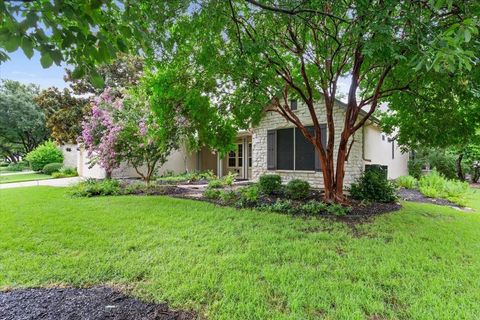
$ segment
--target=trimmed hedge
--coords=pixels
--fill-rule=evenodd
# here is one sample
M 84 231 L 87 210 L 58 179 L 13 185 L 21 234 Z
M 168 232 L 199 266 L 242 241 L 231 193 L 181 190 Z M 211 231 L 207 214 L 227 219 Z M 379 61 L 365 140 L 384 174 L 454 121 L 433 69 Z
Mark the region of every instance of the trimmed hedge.
M 282 181 L 280 175 L 272 174 L 266 174 L 259 177 L 259 191 L 265 194 L 270 195 L 272 194 L 281 192 L 282 188 Z
M 298 200 L 302 200 L 308 197 L 310 193 L 310 184 L 306 181 L 299 179 L 293 179 L 287 183 L 285 190 L 285 194 L 289 199 Z
M 51 175 L 55 172 L 59 172 L 63 166 L 63 164 L 61 163 L 49 163 L 43 167 L 42 171 L 44 174 Z

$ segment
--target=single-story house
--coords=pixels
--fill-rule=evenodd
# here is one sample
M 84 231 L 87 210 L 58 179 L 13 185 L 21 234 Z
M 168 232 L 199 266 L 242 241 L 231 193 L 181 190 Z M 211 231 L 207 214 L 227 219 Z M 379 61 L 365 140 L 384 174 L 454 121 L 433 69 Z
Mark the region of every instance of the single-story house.
M 284 181 L 296 178 L 307 180 L 315 187 L 322 188 L 323 184 L 323 178 L 315 154 L 314 148 L 292 124 L 288 122 L 277 112 L 267 112 L 262 120 L 256 127 L 238 133 L 235 151 L 230 152 L 227 156 L 222 158 L 216 153 L 206 148 L 193 152 L 181 148 L 171 154 L 168 160 L 162 167 L 158 168 L 158 173 L 162 174 L 168 171 L 178 173 L 197 170 L 212 170 L 216 175 L 221 177 L 229 172 L 237 172 L 238 178 L 256 181 L 262 174 L 271 173 L 279 174 Z M 400 176 L 408 174 L 409 153 L 403 153 L 393 139 L 382 132 L 377 122 L 373 119 L 365 124 L 353 137 L 354 141 L 345 169 L 345 184 L 348 185 L 358 178 L 367 165 L 381 165 L 386 167 L 389 179 L 394 179 Z M 77 169 L 80 176 L 87 177 L 101 178 L 105 176 L 105 171 L 97 166 L 89 168 L 88 159 L 84 150 L 78 148 Z M 337 145 L 342 130 L 346 106 L 338 100 L 334 108 L 334 114 Z M 295 101 L 292 104 L 297 115 L 304 124 L 312 123 L 307 106 Z M 113 172 L 113 177 L 133 177 L 138 176 L 133 169 L 124 164 Z M 319 105 L 317 115 L 321 124 L 326 124 L 326 117 L 323 111 L 325 106 Z

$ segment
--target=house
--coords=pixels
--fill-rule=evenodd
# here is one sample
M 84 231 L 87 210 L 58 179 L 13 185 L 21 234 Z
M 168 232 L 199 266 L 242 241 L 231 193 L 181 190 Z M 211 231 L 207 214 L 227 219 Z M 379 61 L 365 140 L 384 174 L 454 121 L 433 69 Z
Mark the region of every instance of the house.
M 266 112 L 265 116 L 257 126 L 247 131 L 239 132 L 236 141 L 236 148 L 225 157 L 221 158 L 218 154 L 206 148 L 196 152 L 189 152 L 184 147 L 171 154 L 167 162 L 158 170 L 160 175 L 170 170 L 177 173 L 196 170 L 211 170 L 220 177 L 230 172 L 236 172 L 239 178 L 255 181 L 263 174 L 272 173 L 279 174 L 285 182 L 295 178 L 303 179 L 310 182 L 312 186 L 320 188 L 323 186 L 323 178 L 314 148 L 292 124 L 288 122 L 280 115 L 274 112 Z M 348 160 L 345 166 L 345 184 L 348 185 L 356 180 L 368 165 L 380 165 L 386 167 L 389 179 L 394 179 L 402 175 L 408 174 L 407 164 L 409 157 L 408 153 L 403 153 L 393 139 L 382 132 L 377 122 L 373 119 L 365 124 L 353 137 L 354 141 Z M 85 151 L 80 149 L 78 156 L 78 171 L 80 176 L 87 177 L 101 178 L 105 176 L 104 170 L 97 166 L 89 169 L 88 160 Z M 335 134 L 337 143 L 342 130 L 346 106 L 338 100 L 334 106 Z M 303 123 L 307 125 L 311 120 L 307 107 L 293 100 L 294 111 Z M 113 177 L 133 177 L 137 176 L 133 169 L 124 164 L 113 172 Z M 321 112 L 325 108 L 319 104 L 317 114 L 320 123 L 326 126 L 326 115 Z M 325 134 L 326 139 L 326 130 L 322 130 Z

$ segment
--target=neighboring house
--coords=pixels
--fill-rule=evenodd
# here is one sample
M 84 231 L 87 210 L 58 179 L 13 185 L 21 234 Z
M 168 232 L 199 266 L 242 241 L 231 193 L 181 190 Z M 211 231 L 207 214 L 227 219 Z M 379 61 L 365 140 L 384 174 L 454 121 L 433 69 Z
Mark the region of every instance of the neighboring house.
M 197 152 L 187 152 L 184 147 L 172 153 L 167 162 L 159 170 L 159 174 L 171 171 L 179 173 L 187 171 L 200 170 L 211 170 L 220 177 L 230 172 L 236 172 L 239 178 L 257 181 L 260 175 L 270 173 L 279 174 L 285 182 L 295 178 L 307 180 L 315 187 L 323 188 L 323 178 L 319 163 L 314 148 L 292 124 L 288 122 L 280 115 L 274 112 L 266 112 L 265 116 L 257 126 L 247 131 L 243 131 L 238 134 L 236 141 L 236 149 L 223 158 L 206 147 Z M 395 141 L 383 133 L 376 122 L 367 120 L 367 124 L 355 134 L 353 143 L 348 160 L 345 166 L 345 184 L 349 185 L 359 177 L 366 166 L 375 164 L 386 166 L 389 180 L 408 174 L 407 163 L 409 157 L 408 153 L 402 153 Z M 90 169 L 88 165 L 88 159 L 84 151 L 80 149 L 78 159 L 78 171 L 80 176 L 100 178 L 105 176 L 105 171 L 97 166 Z M 338 143 L 343 126 L 345 111 L 345 105 L 338 101 L 334 107 L 335 135 L 335 141 Z M 311 120 L 307 107 L 302 104 L 294 102 L 295 112 L 302 122 L 308 127 Z M 133 177 L 137 175 L 134 170 L 125 165 L 113 172 L 113 177 Z M 320 106 L 317 115 L 322 126 L 326 127 L 326 118 L 323 112 L 324 106 Z M 326 141 L 326 130 L 322 130 L 325 135 L 322 139 Z

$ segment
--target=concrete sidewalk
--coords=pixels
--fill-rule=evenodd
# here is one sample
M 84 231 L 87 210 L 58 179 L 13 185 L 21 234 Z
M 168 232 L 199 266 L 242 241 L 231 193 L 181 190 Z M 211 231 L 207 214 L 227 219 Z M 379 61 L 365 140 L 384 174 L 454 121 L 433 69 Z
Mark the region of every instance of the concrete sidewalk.
M 10 176 L 14 175 L 31 174 L 36 172 L 29 170 L 31 171 L 27 171 L 11 172 L 0 172 L 0 176 Z
M 50 179 L 49 179 L 33 181 L 19 182 L 13 183 L 8 183 L 0 184 L 0 189 L 5 189 L 22 187 L 39 186 L 47 186 L 62 187 L 66 187 L 81 181 L 81 177 L 72 177 L 68 178 Z

